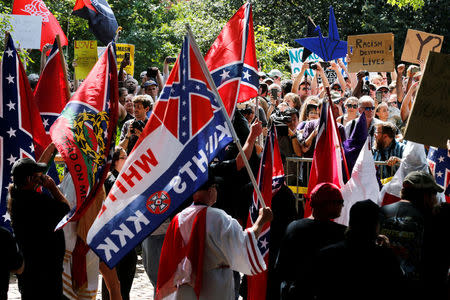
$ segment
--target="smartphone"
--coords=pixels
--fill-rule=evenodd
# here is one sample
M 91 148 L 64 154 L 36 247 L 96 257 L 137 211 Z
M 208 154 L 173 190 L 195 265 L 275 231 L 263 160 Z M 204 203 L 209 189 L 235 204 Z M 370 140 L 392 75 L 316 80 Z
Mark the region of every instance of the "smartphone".
M 278 99 L 278 90 L 276 89 L 271 89 L 271 94 L 274 99 Z
M 377 102 L 381 103 L 382 101 L 382 93 L 380 92 L 376 92 L 376 98 Z
M 416 66 L 415 66 L 411 68 L 411 72 L 414 73 L 416 73 L 420 71 L 420 68 Z
M 158 73 L 158 69 L 155 67 L 149 67 L 147 70 L 147 77 L 150 78 L 156 78 L 156 77 Z
M 166 60 L 167 63 L 175 63 L 176 62 L 176 58 L 174 57 L 167 57 Z
M 128 52 L 124 54 L 124 60 L 125 60 L 129 61 L 130 59 L 130 53 Z

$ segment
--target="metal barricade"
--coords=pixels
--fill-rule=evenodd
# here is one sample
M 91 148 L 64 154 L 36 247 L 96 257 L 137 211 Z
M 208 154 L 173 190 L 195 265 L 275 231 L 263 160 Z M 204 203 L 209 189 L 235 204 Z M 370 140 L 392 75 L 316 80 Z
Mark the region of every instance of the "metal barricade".
M 286 157 L 286 167 L 285 171 L 289 174 L 286 174 L 286 181 L 290 189 L 292 190 L 296 197 L 297 201 L 301 198 L 307 193 L 307 187 L 308 185 L 311 166 L 313 160 L 312 158 L 290 157 Z M 388 164 L 384 161 L 375 161 L 375 166 L 379 167 L 379 174 L 384 174 L 383 170 Z M 380 177 L 383 184 L 392 177 L 395 173 L 394 168 L 390 168 L 390 176 L 386 178 Z M 291 170 L 295 170 L 297 171 L 293 174 L 290 174 L 286 171 Z M 299 174 L 305 169 L 305 174 Z M 295 168 L 292 167 L 292 164 L 295 164 Z M 304 178 L 301 183 L 300 178 Z M 302 164 L 306 164 L 305 168 Z M 397 163 L 396 166 L 400 166 Z M 300 184 L 305 183 L 307 184 Z

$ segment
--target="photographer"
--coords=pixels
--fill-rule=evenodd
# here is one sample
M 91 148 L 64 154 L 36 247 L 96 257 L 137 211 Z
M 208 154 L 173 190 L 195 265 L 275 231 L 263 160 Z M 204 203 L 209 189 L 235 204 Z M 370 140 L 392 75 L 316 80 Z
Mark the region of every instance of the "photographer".
M 149 101 L 148 96 L 141 95 L 134 98 L 133 97 L 133 101 L 135 118 L 127 121 L 123 125 L 121 133 L 119 146 L 125 149 L 128 155 L 130 153 L 134 146 L 147 122 L 147 113 L 151 107 L 150 99 Z

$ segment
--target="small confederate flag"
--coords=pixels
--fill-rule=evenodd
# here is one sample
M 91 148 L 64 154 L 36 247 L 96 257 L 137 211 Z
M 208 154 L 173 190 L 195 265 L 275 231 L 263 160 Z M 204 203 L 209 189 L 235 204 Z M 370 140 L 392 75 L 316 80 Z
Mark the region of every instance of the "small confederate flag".
M 450 203 L 450 154 L 448 150 L 434 147 L 430 147 L 427 158 L 431 171 L 435 178 L 437 184 L 441 185 L 444 189 L 445 201 Z
M 266 140 L 264 150 L 260 164 L 257 181 L 267 207 L 271 206 L 272 197 L 277 193 L 284 181 L 284 172 L 276 133 L 275 126 L 272 126 L 271 130 Z M 267 270 L 252 276 L 248 276 L 248 300 L 266 299 L 267 279 Z M 268 266 L 270 235 L 270 226 L 267 222 L 263 228 L 257 242 L 259 250 L 265 261 Z M 261 206 L 255 191 L 254 192 L 247 223 L 247 227 L 251 227 L 257 220 Z
M 38 16 L 42 17 L 41 45 L 40 49 L 42 50 L 43 46 L 49 43 L 53 43 L 53 42 L 57 34 L 60 36 L 62 46 L 68 45 L 68 40 L 55 17 L 53 15 L 47 8 L 45 4 L 42 0 L 15 0 L 13 5 L 13 9 L 12 13 L 19 15 L 29 15 Z

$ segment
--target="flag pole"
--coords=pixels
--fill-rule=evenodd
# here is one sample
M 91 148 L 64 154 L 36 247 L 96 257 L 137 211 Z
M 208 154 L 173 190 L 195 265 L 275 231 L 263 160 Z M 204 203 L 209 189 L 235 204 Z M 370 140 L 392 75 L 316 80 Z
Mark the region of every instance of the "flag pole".
M 58 35 L 57 33 L 56 38 L 58 47 L 60 55 L 60 58 L 63 70 L 63 75 L 66 85 L 66 93 L 67 99 L 70 99 L 71 97 L 70 89 L 70 85 L 68 81 L 68 77 L 67 72 L 64 55 L 62 49 L 59 33 Z
M 261 205 L 263 208 L 267 208 L 263 198 L 260 190 L 254 176 L 249 164 L 236 133 L 224 105 L 216 86 L 209 71 L 207 67 L 204 59 L 200 51 L 190 28 L 189 24 L 186 24 L 186 29 L 195 55 L 200 64 L 202 70 L 205 75 L 207 80 L 215 95 L 222 109 L 222 112 L 224 116 L 233 138 L 237 146 L 244 163 L 253 186 L 256 192 Z
M 335 118 L 334 117 L 333 109 L 331 109 L 331 111 L 332 115 L 331 116 L 335 125 L 340 146 L 342 158 L 344 163 L 346 173 L 347 177 L 347 182 L 350 178 L 350 176 L 347 164 L 342 142 L 338 126 Z M 328 85 L 326 88 L 326 91 L 328 98 L 329 103 L 331 108 L 334 104 L 331 99 L 330 87 Z

